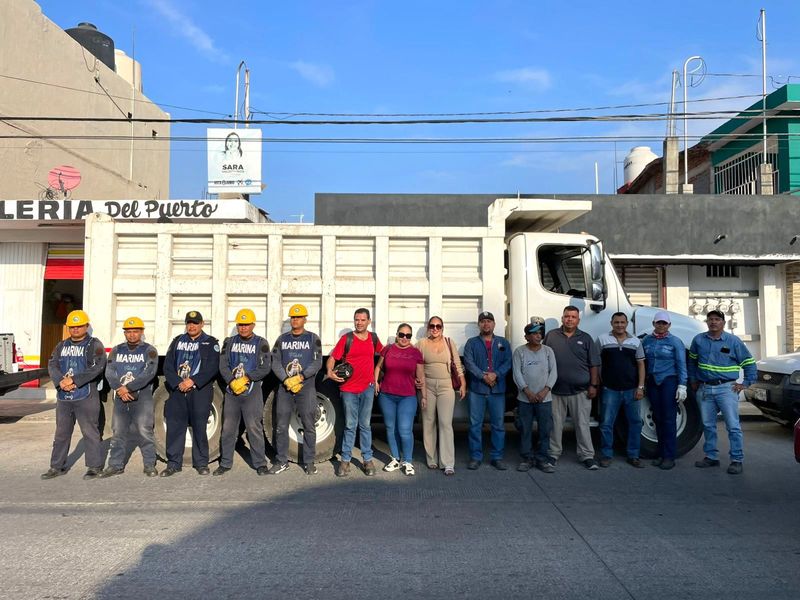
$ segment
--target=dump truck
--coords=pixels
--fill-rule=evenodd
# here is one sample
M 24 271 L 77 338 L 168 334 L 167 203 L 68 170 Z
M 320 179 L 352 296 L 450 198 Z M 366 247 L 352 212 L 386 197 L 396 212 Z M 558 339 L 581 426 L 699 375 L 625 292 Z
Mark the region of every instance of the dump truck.
M 476 319 L 483 309 L 495 313 L 497 333 L 506 336 L 514 347 L 524 342 L 523 329 L 533 315 L 545 317 L 547 330 L 558 327 L 564 306 L 575 305 L 582 311 L 580 328 L 595 336 L 609 330 L 611 315 L 618 310 L 629 315 L 631 332 L 639 337 L 651 331 L 656 308 L 631 305 L 601 241 L 591 235 L 558 233 L 560 227 L 591 209 L 591 201 L 499 197 L 487 206 L 485 226 L 449 226 L 445 214 L 431 226 L 286 224 L 276 223 L 135 222 L 97 213 L 86 217 L 84 307 L 92 318 L 93 334 L 110 347 L 121 342 L 121 322 L 132 314 L 144 319 L 146 339 L 164 353 L 173 337 L 184 331 L 184 314 L 197 309 L 206 317 L 205 331 L 220 339 L 235 333 L 234 317 L 241 307 L 251 308 L 257 316 L 256 333 L 273 342 L 288 326 L 288 307 L 299 302 L 309 309 L 307 328 L 319 334 L 326 357 L 342 334 L 351 329 L 354 310 L 364 306 L 372 311 L 372 328 L 385 343 L 401 322 L 411 323 L 417 338 L 424 336 L 428 316 L 442 316 L 448 333 L 463 351 L 465 340 L 478 333 Z M 325 378 L 324 369 L 317 377 L 317 461 L 333 457 L 344 425 L 337 384 Z M 692 399 L 680 404 L 678 418 L 678 453 L 685 453 L 695 446 L 703 430 L 697 405 Z M 688 346 L 693 336 L 704 329 L 702 323 L 688 316 L 673 314 L 671 331 Z M 217 388 L 208 427 L 212 459 L 218 451 L 223 393 Z M 642 456 L 654 453 L 657 439 L 649 402 L 640 402 L 645 424 L 642 433 Z M 164 457 L 165 431 L 163 408 L 168 394 L 162 385 L 155 392 L 157 450 Z M 265 386 L 264 426 L 268 441 L 273 441 L 275 380 Z M 291 419 L 290 456 L 296 460 L 302 441 L 301 422 Z M 466 419 L 467 412 L 462 406 L 455 417 Z M 509 414 L 515 405 L 514 395 L 509 394 Z

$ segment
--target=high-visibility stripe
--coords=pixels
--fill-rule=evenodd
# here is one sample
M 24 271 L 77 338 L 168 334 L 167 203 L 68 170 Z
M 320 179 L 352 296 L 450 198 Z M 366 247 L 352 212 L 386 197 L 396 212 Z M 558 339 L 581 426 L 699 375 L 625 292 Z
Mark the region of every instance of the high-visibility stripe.
M 725 373 L 732 372 L 738 373 L 740 369 L 739 365 L 727 366 L 719 366 L 706 364 L 702 363 L 698 363 L 698 368 L 710 371 L 717 372 Z
M 755 360 L 752 358 L 748 358 L 746 359 L 740 363 L 740 366 L 743 367 L 750 364 L 755 364 Z
M 688 355 L 690 358 L 695 359 L 699 356 L 698 355 L 694 353 L 690 352 L 689 351 Z

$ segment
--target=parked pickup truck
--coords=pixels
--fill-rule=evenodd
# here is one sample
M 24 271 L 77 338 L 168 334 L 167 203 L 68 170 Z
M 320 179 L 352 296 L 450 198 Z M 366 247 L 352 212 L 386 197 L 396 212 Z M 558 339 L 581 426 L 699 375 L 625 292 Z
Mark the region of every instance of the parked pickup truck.
M 19 362 L 21 359 L 18 355 L 13 333 L 0 333 L 0 396 L 16 389 L 23 384 L 40 378 L 47 375 L 47 369 L 42 369 L 20 370 Z
M 755 406 L 768 418 L 785 425 L 789 426 L 800 417 L 800 352 L 796 352 L 763 359 L 757 362 L 757 380 L 745 392 L 746 399 Z

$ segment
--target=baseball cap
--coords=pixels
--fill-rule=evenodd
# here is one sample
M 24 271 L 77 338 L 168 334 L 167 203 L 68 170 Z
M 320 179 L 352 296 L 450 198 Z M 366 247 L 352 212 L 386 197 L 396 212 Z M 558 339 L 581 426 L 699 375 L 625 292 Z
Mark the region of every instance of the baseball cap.
M 669 313 L 666 311 L 657 311 L 653 319 L 653 322 L 663 321 L 671 324 L 671 319 Z
M 185 319 L 185 323 L 192 323 L 199 324 L 203 322 L 203 317 L 199 311 L 190 311 L 186 313 Z
M 478 317 L 478 321 L 485 320 L 489 319 L 487 320 L 495 321 L 494 317 L 492 313 L 488 311 L 484 311 L 480 313 Z
M 723 312 L 719 310 L 714 309 L 707 312 L 706 317 L 712 316 L 713 315 L 717 316 L 723 320 L 724 321 L 725 320 L 725 316 Z

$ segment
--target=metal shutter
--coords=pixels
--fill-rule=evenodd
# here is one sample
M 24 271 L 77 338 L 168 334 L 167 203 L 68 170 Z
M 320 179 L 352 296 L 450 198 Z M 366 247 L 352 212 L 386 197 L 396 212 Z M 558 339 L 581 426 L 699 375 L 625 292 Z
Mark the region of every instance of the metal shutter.
M 625 265 L 620 268 L 620 277 L 631 303 L 646 306 L 660 306 L 660 268 L 656 266 L 633 266 Z
M 82 280 L 84 273 L 84 247 L 75 245 L 57 245 L 51 244 L 48 248 L 47 259 L 44 277 L 46 279 L 61 279 Z

